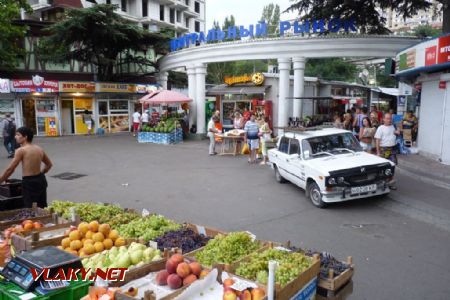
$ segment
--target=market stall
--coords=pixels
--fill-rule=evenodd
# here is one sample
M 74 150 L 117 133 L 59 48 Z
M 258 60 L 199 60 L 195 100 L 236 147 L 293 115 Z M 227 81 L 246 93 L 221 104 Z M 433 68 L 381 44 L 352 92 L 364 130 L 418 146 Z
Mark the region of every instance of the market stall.
M 182 125 L 186 123 L 188 119 L 187 114 L 187 110 L 183 109 L 186 103 L 192 102 L 192 99 L 178 92 L 167 90 L 157 90 L 143 97 L 139 100 L 143 105 L 145 110 L 146 109 L 158 107 L 151 112 L 151 119 L 148 124 L 142 124 L 137 138 L 139 143 L 177 144 L 183 141 L 183 132 Z M 182 109 L 183 113 L 179 114 L 179 113 Z
M 275 299 L 313 299 L 318 295 L 324 299 L 335 299 L 342 290 L 350 290 L 354 267 L 350 257 L 344 263 L 326 253 L 293 247 L 288 243 L 283 243 L 261 240 L 249 232 L 228 232 L 189 223 L 181 224 L 157 214 L 151 214 L 145 210 L 141 213 L 114 205 L 95 203 L 79 203 L 54 200 L 46 212 L 39 210 L 33 214 L 20 210 L 8 213 L 7 220 L 0 219 L 4 222 L 12 218 L 29 232 L 3 232 L 0 248 L 0 262 L 6 263 L 0 274 L 0 299 L 79 300 L 161 299 L 250 300 Z M 42 277 L 33 280 L 31 268 L 54 270 L 47 277 L 63 276 L 71 268 L 83 268 L 87 273 L 82 272 L 77 276 L 51 282 Z M 53 229 L 34 228 L 33 221 L 19 219 L 24 214 L 28 219 L 56 215 L 61 220 L 76 220 L 66 223 L 48 225 Z M 20 241 L 36 234 L 42 237 L 42 241 L 23 252 L 16 251 L 16 236 L 21 235 Z M 111 270 L 126 270 L 119 280 L 99 280 L 104 275 L 111 274 Z M 13 250 L 9 255 L 4 254 L 5 245 Z M 45 238 L 51 231 L 56 235 Z

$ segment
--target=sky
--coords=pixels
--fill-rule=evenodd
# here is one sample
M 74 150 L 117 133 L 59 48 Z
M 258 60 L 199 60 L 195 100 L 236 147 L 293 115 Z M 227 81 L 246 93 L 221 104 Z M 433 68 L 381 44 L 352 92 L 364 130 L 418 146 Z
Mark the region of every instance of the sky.
M 225 18 L 230 15 L 234 15 L 236 21 L 236 25 L 242 25 L 246 26 L 253 24 L 257 24 L 262 15 L 263 7 L 271 3 L 280 5 L 280 11 L 282 12 L 291 5 L 291 0 L 205 0 L 206 4 L 206 30 L 212 28 L 213 21 L 217 20 L 221 26 Z M 295 13 L 281 13 L 280 20 L 287 20 L 292 19 L 295 15 Z

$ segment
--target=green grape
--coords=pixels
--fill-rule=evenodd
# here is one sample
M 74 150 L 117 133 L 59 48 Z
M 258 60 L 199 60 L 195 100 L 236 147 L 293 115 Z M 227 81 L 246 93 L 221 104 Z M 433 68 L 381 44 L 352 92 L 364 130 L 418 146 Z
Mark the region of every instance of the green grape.
M 156 215 L 151 215 L 151 216 L 135 218 L 126 224 L 119 225 L 117 228 L 121 236 L 125 238 L 141 238 L 147 241 L 152 240 L 164 234 L 165 232 L 178 229 L 182 226 L 162 216 Z

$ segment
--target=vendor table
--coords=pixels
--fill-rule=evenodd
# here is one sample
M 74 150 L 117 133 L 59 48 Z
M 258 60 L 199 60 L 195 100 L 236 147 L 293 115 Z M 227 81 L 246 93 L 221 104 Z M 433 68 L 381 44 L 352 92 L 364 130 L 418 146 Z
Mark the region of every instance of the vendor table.
M 238 146 L 239 142 L 243 142 L 245 137 L 241 136 L 233 136 L 219 135 L 215 135 L 218 137 L 222 139 L 222 143 L 221 150 L 219 154 L 220 155 L 234 155 L 234 156 L 238 155 L 240 150 Z

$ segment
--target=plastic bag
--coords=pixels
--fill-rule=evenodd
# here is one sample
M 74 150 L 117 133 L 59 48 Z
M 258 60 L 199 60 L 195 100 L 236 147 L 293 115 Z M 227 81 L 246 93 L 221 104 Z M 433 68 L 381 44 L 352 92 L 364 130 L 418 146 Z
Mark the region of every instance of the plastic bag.
M 245 155 L 250 153 L 249 147 L 247 143 L 244 143 L 243 147 L 242 148 L 242 155 Z

